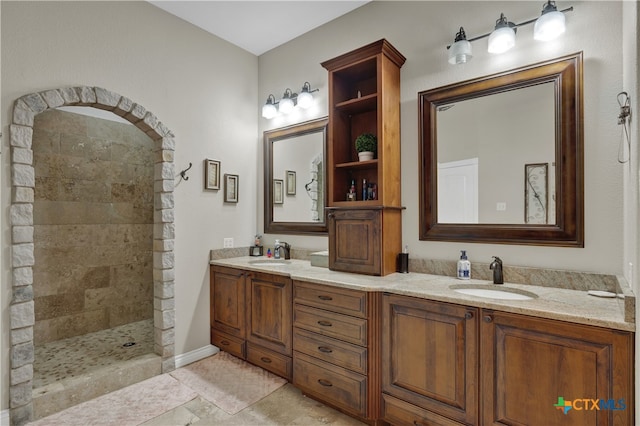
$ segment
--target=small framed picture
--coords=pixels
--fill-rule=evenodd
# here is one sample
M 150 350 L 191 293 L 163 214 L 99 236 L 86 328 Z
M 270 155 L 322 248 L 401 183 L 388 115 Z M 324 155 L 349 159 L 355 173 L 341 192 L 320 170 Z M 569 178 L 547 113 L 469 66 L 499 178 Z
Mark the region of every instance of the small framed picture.
M 296 193 L 296 172 L 294 171 L 286 171 L 287 185 L 287 195 L 295 195 Z
M 532 164 L 525 164 L 524 200 L 525 208 L 525 223 L 530 224 L 548 224 L 548 163 L 534 163 Z
M 205 159 L 205 163 L 204 167 L 205 171 L 205 189 L 210 190 L 220 190 L 220 161 L 216 160 L 209 159 Z
M 276 204 L 283 204 L 283 187 L 284 183 L 282 179 L 274 179 L 273 182 L 273 203 Z
M 239 180 L 239 176 L 234 174 L 224 174 L 224 202 L 231 203 L 237 203 L 238 201 Z

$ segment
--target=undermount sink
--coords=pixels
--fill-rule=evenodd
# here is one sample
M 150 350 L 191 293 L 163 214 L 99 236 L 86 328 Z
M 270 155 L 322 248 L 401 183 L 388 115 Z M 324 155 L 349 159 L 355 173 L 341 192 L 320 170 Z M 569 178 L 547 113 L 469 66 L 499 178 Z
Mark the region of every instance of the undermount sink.
M 250 261 L 249 264 L 255 266 L 285 266 L 290 264 L 292 262 L 285 260 L 275 259 L 271 260 L 265 259 L 260 259 L 262 260 L 258 260 Z
M 460 284 L 458 285 L 451 285 L 450 288 L 456 292 L 477 297 L 507 300 L 530 300 L 538 297 L 536 294 L 523 290 L 495 285 L 490 285 L 480 284 L 476 285 L 470 284 Z

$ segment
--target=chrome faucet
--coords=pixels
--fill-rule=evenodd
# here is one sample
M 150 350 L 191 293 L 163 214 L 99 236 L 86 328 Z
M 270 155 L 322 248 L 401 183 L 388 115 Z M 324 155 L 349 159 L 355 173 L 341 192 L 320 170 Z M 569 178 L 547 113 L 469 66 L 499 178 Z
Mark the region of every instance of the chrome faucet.
M 492 256 L 493 260 L 489 266 L 490 269 L 493 270 L 493 284 L 504 284 L 503 273 L 503 264 L 500 258 L 496 256 Z
M 279 257 L 283 257 L 286 261 L 290 259 L 290 251 L 291 247 L 288 243 L 281 241 L 280 241 L 278 245 L 275 246 L 275 251 L 279 253 Z M 283 251 L 283 254 L 279 252 Z

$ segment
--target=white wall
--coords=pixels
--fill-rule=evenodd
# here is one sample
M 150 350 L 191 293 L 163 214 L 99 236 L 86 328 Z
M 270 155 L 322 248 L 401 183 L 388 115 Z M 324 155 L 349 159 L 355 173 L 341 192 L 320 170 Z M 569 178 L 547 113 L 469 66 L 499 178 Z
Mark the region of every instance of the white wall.
M 493 254 L 499 256 L 508 264 L 610 273 L 621 273 L 623 238 L 622 213 L 623 205 L 622 168 L 617 161 L 619 133 L 616 96 L 622 86 L 622 2 L 571 2 L 575 10 L 567 14 L 567 33 L 556 41 L 547 43 L 533 42 L 531 25 L 519 29 L 516 48 L 500 56 L 491 56 L 486 51 L 486 39 L 473 42 L 474 58 L 467 64 L 455 66 L 448 64 L 446 46 L 451 43 L 460 25 L 464 27 L 469 38 L 490 31 L 502 11 L 515 23 L 539 16 L 541 6 L 539 2 L 494 2 L 490 1 L 448 2 L 375 2 L 368 4 L 261 56 L 259 60 L 260 71 L 259 98 L 262 103 L 271 92 L 279 98 L 286 87 L 307 81 L 321 89 L 318 116 L 327 114 L 327 72 L 320 66 L 321 62 L 384 37 L 408 58 L 401 71 L 401 120 L 402 202 L 407 208 L 403 214 L 403 244 L 408 244 L 412 257 L 455 260 L 460 249 L 467 249 L 471 261 L 489 262 Z M 418 125 L 417 92 L 581 51 L 584 55 L 585 201 L 585 248 L 558 248 L 418 241 Z M 312 239 L 300 239 L 297 244 L 307 246 L 326 246 L 326 239 L 316 237 Z M 261 118 L 260 131 L 281 125 Z
M 254 239 L 256 219 L 256 155 L 259 145 L 257 126 L 257 60 L 255 56 L 201 30 L 145 2 L 2 2 L 1 43 L 2 65 L 2 132 L 6 136 L 13 101 L 20 96 L 37 91 L 77 85 L 100 86 L 132 99 L 152 112 L 174 132 L 176 144 L 175 163 L 176 173 L 192 163 L 188 181 L 181 182 L 175 189 L 175 239 L 176 302 L 175 353 L 181 354 L 209 344 L 209 312 L 208 265 L 209 249 L 223 247 L 223 237 L 234 237 L 236 245 L 248 246 Z M 2 410 L 8 406 L 8 307 L 11 297 L 11 281 L 8 247 L 10 239 L 10 229 L 6 213 L 10 202 L 9 141 L 5 136 L 2 141 L 2 289 Z M 221 160 L 221 172 L 239 174 L 239 204 L 223 204 L 223 191 L 203 191 L 203 161 L 206 157 Z

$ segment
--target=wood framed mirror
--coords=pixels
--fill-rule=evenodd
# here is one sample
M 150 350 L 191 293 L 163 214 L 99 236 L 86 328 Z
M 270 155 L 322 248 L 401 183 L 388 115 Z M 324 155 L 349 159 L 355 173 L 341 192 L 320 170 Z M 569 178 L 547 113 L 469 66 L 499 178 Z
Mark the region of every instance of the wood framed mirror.
M 264 132 L 264 233 L 299 234 L 327 234 L 327 227 L 325 209 L 327 205 L 326 176 L 326 155 L 328 118 L 322 118 Z
M 582 52 L 496 74 L 418 93 L 420 152 L 419 183 L 419 239 L 424 240 L 576 247 L 584 247 L 583 108 L 582 91 L 583 87 Z

